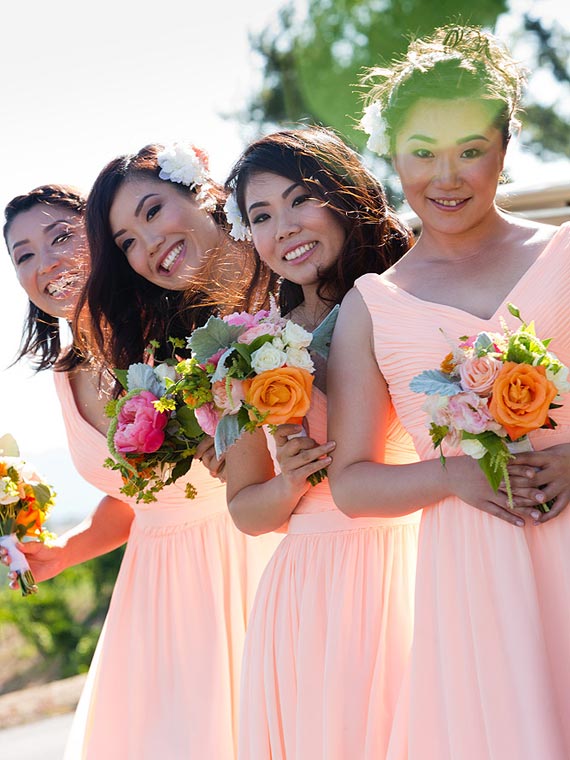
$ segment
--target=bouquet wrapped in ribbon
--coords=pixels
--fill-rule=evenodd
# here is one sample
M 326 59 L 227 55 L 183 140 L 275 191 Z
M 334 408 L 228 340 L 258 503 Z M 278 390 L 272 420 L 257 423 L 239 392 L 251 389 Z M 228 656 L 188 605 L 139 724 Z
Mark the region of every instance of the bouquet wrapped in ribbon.
M 477 460 L 494 490 L 503 482 L 511 507 L 512 497 L 507 466 L 514 453 L 533 450 L 527 434 L 540 428 L 554 428 L 557 424 L 550 416 L 550 411 L 557 408 L 560 395 L 569 391 L 568 370 L 548 348 L 551 339 L 540 340 L 536 335 L 534 323 L 524 323 L 516 306 L 508 304 L 509 312 L 521 321 L 521 326 L 512 332 L 502 320 L 503 333 L 480 332 L 476 335 L 461 337 L 459 343 L 443 360 L 439 369 L 425 370 L 410 382 L 410 390 L 429 396 L 423 408 L 430 417 L 430 434 L 435 448 L 440 449 L 442 463 L 446 462 L 441 448 L 444 441 L 453 446 L 459 445 L 463 452 Z M 549 504 L 538 507 L 545 512 L 549 510 Z
M 131 364 L 127 371 L 115 371 L 125 390 L 125 395 L 107 404 L 106 411 L 111 420 L 107 438 L 108 446 L 111 456 L 103 462 L 106 467 L 120 472 L 123 479 L 122 493 L 145 503 L 156 501 L 156 493 L 175 482 L 189 471 L 196 449 L 204 434 L 192 409 L 182 402 L 162 410 L 157 409 L 157 402 L 166 392 L 166 385 L 178 379 L 173 359 L 153 365 L 142 363 Z M 192 484 L 186 483 L 185 496 L 190 499 L 195 497 L 196 492 Z
M 301 423 L 310 407 L 314 368 L 310 350 L 326 355 L 337 312 L 336 308 L 313 334 L 295 323 L 280 316 L 273 303 L 271 309 L 255 313 L 237 312 L 222 318 L 211 316 L 206 325 L 195 330 L 187 341 L 193 356 L 175 366 L 181 380 L 168 385 L 167 392 L 156 407 L 162 410 L 177 409 L 181 399 L 194 413 L 203 430 L 214 438 L 217 456 L 221 456 L 243 433 L 264 425 L 273 427 L 285 423 Z M 313 485 L 327 476 L 324 469 L 308 478 Z
M 38 588 L 25 555 L 18 549 L 17 542 L 29 537 L 42 541 L 53 538 L 53 534 L 44 528 L 44 523 L 54 503 L 55 494 L 52 488 L 35 472 L 33 468 L 21 458 L 17 444 L 13 437 L 7 434 L 0 438 L 0 545 L 5 547 L 10 558 L 10 570 L 16 573 L 23 597 L 37 592 Z

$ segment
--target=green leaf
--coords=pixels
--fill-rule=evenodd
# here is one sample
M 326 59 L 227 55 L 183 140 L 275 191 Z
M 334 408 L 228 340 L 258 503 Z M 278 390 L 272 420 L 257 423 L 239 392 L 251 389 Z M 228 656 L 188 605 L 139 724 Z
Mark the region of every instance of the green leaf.
M 497 467 L 497 463 L 490 453 L 486 453 L 482 458 L 478 460 L 479 464 L 492 488 L 496 493 L 503 478 L 503 473 L 502 469 Z
M 176 419 L 179 423 L 185 435 L 191 439 L 199 438 L 199 437 L 204 434 L 196 418 L 195 411 L 186 405 L 179 408 L 176 412 Z
M 128 385 L 127 378 L 128 370 L 124 369 L 114 369 L 114 373 L 117 379 L 125 390 L 128 390 Z
M 220 318 L 211 316 L 203 327 L 197 328 L 188 339 L 188 344 L 191 349 L 193 354 L 199 363 L 204 363 L 221 349 L 227 349 L 244 332 L 245 328 L 243 325 L 229 325 Z
M 172 471 L 171 477 L 171 481 L 174 482 L 179 478 L 185 475 L 189 470 L 191 466 L 193 457 L 187 457 L 177 462 Z
M 336 323 L 340 306 L 337 303 L 328 314 L 312 332 L 312 339 L 308 348 L 310 352 L 315 352 L 327 361 L 328 357 L 332 336 Z
M 232 445 L 237 441 L 240 436 L 242 431 L 238 419 L 238 415 L 227 415 L 222 417 L 217 426 L 214 439 L 216 456 L 219 457 Z

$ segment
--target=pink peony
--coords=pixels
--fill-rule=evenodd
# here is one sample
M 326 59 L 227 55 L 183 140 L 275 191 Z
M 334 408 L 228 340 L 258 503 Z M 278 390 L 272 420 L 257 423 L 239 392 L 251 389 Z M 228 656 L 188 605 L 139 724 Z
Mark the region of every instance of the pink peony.
M 248 328 L 254 326 L 259 320 L 255 314 L 250 314 L 244 311 L 242 312 L 235 312 L 225 317 L 223 321 L 230 325 L 239 326 L 244 326 Z
M 165 436 L 164 429 L 168 423 L 169 415 L 165 412 L 158 412 L 152 403 L 158 398 L 148 391 L 142 391 L 138 394 L 126 400 L 119 411 L 117 428 L 114 438 L 115 447 L 119 453 L 136 453 L 141 454 L 152 453 L 158 450 L 164 441 Z
M 205 364 L 199 365 L 204 369 L 207 364 L 212 364 L 217 367 L 220 357 L 226 352 L 227 348 L 221 348 L 213 355 L 207 360 Z
M 219 416 L 213 403 L 209 402 L 195 409 L 195 416 L 201 428 L 207 435 L 214 437 L 219 420 Z
M 487 355 L 487 356 L 467 358 L 458 368 L 462 387 L 467 391 L 472 391 L 480 395 L 486 395 L 490 394 L 495 380 L 502 367 L 502 362 L 495 358 Z
M 243 381 L 236 379 L 230 379 L 230 392 L 229 397 L 226 388 L 226 380 L 215 381 L 212 386 L 212 392 L 215 405 L 226 413 L 233 414 L 238 412 L 242 402 L 245 398 L 246 392 L 245 385 Z
M 267 335 L 274 336 L 279 335 L 281 331 L 281 327 L 272 323 L 261 323 L 251 327 L 238 337 L 237 341 L 240 343 L 249 344 L 259 336 Z
M 487 431 L 501 432 L 502 428 L 493 418 L 489 410 L 487 399 L 481 397 L 471 392 L 457 394 L 451 397 L 447 408 L 447 412 L 452 426 L 458 430 L 465 431 L 475 435 Z

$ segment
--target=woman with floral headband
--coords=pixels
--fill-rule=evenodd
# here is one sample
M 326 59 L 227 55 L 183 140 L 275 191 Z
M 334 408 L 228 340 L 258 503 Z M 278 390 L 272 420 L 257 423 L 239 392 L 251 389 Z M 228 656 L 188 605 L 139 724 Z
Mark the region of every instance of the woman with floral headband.
M 237 699 L 242 646 L 249 609 L 259 574 L 278 539 L 272 536 L 264 542 L 255 542 L 236 531 L 227 513 L 225 490 L 197 460 L 191 467 L 191 481 L 199 493 L 193 501 L 186 501 L 180 481 L 160 492 L 156 503 L 131 505 L 135 515 L 109 611 L 71 731 L 66 758 L 181 756 L 235 758 L 237 739 Z M 179 145 L 167 151 L 150 145 L 137 154 L 113 161 L 101 172 L 90 194 L 86 215 L 90 238 L 91 270 L 86 297 L 94 307 L 95 332 L 85 326 L 85 308 L 79 309 L 74 328 L 90 351 L 104 354 L 107 367 L 124 367 L 143 358 L 144 346 L 153 340 L 163 345 L 169 336 L 182 337 L 214 311 L 216 283 L 207 281 L 207 268 L 217 255 L 241 270 L 249 255 L 246 245 L 237 245 L 227 234 L 220 189 L 208 180 L 204 155 Z M 63 372 L 55 377 L 74 458 L 79 470 L 91 483 L 120 499 L 121 477 L 101 466 L 106 456 L 106 437 L 83 417 L 81 402 Z M 102 261 L 106 287 L 100 305 L 96 298 Z M 200 453 L 213 471 L 218 467 L 209 450 Z M 46 558 L 43 552 L 31 559 L 32 568 Z M 145 268 L 141 248 L 147 246 L 149 267 Z M 143 192 L 131 206 L 133 189 Z
M 305 437 L 302 425 L 280 424 L 273 438 L 261 429 L 241 437 L 226 453 L 229 509 L 238 528 L 255 536 L 287 524 L 287 534 L 268 566 L 259 587 L 246 638 L 241 695 L 240 760 L 282 759 L 374 760 L 385 756 L 394 710 L 401 687 L 411 641 L 414 582 L 419 514 L 401 519 L 349 519 L 336 508 L 326 480 L 312 487 L 306 479 L 334 458 L 334 445 L 326 436 L 325 362 L 313 353 L 316 371 Z M 311 332 L 343 297 L 356 278 L 367 272 L 382 272 L 409 249 L 410 234 L 388 206 L 383 189 L 358 158 L 333 132 L 318 127 L 274 133 L 250 145 L 233 167 L 227 183 L 250 230 L 261 267 L 281 278 L 280 303 L 282 313 Z M 414 461 L 417 455 L 400 425 L 392 426 L 384 454 L 389 462 Z
M 423 222 L 420 236 L 409 253 L 383 274 L 360 277 L 343 302 L 332 343 L 329 367 L 329 435 L 338 441 L 329 477 L 338 507 L 351 516 L 402 516 L 423 505 L 417 573 L 415 621 L 408 694 L 402 697 L 400 720 L 395 723 L 388 759 L 423 760 L 563 760 L 570 757 L 570 725 L 567 719 L 570 690 L 570 615 L 567 596 L 570 585 L 570 455 L 570 403 L 552 412 L 558 427 L 530 433 L 535 452 L 518 455 L 509 469 L 511 482 L 518 491 L 511 504 L 504 488 L 495 493 L 477 463 L 458 448 L 445 449 L 446 465 L 443 469 L 431 439 L 422 394 L 411 392 L 410 381 L 422 370 L 437 367 L 459 337 L 501 331 L 501 317 L 512 330 L 518 326 L 506 303 L 513 302 L 527 321 L 535 320 L 537 335 L 552 338 L 551 348 L 566 366 L 570 361 L 570 319 L 566 305 L 570 297 L 570 226 L 558 228 L 521 219 L 499 210 L 493 202 L 507 147 L 515 125 L 523 76 L 520 68 L 494 36 L 471 27 L 447 27 L 411 44 L 406 55 L 387 70 L 376 70 L 363 125 L 377 151 L 390 153 L 408 201 Z M 378 455 L 392 404 L 414 441 L 422 462 L 394 467 L 381 464 Z M 516 386 L 511 399 L 532 393 L 530 386 Z M 552 509 L 544 514 L 538 506 L 554 499 Z

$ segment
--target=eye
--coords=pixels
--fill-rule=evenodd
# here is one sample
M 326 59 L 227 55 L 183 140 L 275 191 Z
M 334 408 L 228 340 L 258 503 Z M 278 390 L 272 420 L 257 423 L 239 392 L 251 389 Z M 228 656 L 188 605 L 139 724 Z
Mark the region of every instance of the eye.
M 119 247 L 122 252 L 126 254 L 127 254 L 129 249 L 132 245 L 134 241 L 131 237 L 122 241 Z
M 463 158 L 470 159 L 477 158 L 482 155 L 482 151 L 480 149 L 476 148 L 469 148 L 462 152 L 461 157 Z
M 307 201 L 312 200 L 316 200 L 309 194 L 306 193 L 299 195 L 294 198 L 292 204 L 293 207 L 300 205 Z
M 26 261 L 32 258 L 35 255 L 31 252 L 29 252 L 22 254 L 15 262 L 17 267 L 18 266 L 22 264 Z
M 431 151 L 426 148 L 418 148 L 412 152 L 412 155 L 421 159 L 430 158 L 432 158 L 434 155 Z
M 71 230 L 66 230 L 66 231 L 59 233 L 52 241 L 52 245 L 56 245 L 64 242 L 70 238 L 71 238 L 73 234 Z
M 254 225 L 258 224 L 270 218 L 269 214 L 268 214 L 264 212 L 260 212 L 259 214 L 254 215 L 250 222 Z
M 148 210 L 146 214 L 146 220 L 149 221 L 161 210 L 162 206 L 161 204 L 157 204 L 152 206 L 148 209 Z

